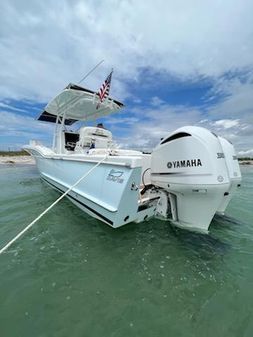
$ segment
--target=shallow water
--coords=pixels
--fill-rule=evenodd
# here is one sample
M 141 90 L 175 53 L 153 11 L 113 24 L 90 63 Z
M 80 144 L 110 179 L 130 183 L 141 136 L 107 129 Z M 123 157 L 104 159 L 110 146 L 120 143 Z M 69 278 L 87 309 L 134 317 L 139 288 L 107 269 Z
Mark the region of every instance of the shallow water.
M 230 204 L 225 217 L 215 217 L 211 225 L 209 235 L 196 234 L 174 228 L 169 223 L 156 219 L 136 225 L 132 224 L 115 230 L 83 213 L 68 200 L 63 200 L 5 253 L 0 256 L 0 337 L 85 336 L 143 336 L 147 337 L 180 336 L 253 336 L 253 167 L 242 167 L 243 179 L 242 186 Z M 0 171 L 0 248 L 13 237 L 60 195 L 41 181 L 34 166 L 1 166 Z

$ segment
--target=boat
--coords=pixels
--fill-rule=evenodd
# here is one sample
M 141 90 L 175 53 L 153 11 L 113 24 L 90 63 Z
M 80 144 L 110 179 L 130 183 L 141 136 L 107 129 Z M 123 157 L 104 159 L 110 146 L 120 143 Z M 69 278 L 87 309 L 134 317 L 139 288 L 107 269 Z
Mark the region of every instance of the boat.
M 173 224 L 185 229 L 207 232 L 211 222 L 216 213 L 223 214 L 241 182 L 241 173 L 233 145 L 223 138 L 204 128 L 195 126 L 185 126 L 167 134 L 149 154 L 141 151 L 119 148 L 113 139 L 111 132 L 104 128 L 102 124 L 95 126 L 87 126 L 87 122 L 94 121 L 107 115 L 118 112 L 124 107 L 122 103 L 108 96 L 102 102 L 96 92 L 74 84 L 70 84 L 48 103 L 43 112 L 39 115 L 38 120 L 55 124 L 52 147 L 48 147 L 33 139 L 23 148 L 35 158 L 38 170 L 43 181 L 61 193 L 67 192 L 67 198 L 83 211 L 112 227 L 117 228 L 132 222 L 139 223 L 154 217 L 167 220 Z M 75 131 L 71 130 L 75 125 L 79 126 Z

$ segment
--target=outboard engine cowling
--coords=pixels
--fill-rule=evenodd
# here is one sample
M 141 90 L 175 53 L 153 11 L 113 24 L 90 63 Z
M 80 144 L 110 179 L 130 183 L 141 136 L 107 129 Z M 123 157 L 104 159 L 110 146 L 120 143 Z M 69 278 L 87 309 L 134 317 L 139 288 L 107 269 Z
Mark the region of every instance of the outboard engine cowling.
M 228 190 L 224 195 L 222 202 L 217 211 L 219 213 L 224 214 L 225 210 L 237 189 L 240 185 L 241 181 L 241 173 L 239 163 L 233 145 L 228 141 L 222 137 L 218 136 L 224 154 L 227 168 L 230 181 L 230 185 Z
M 217 136 L 204 128 L 189 126 L 178 129 L 162 140 L 152 153 L 151 158 L 151 183 L 163 189 L 168 195 L 168 203 L 172 204 L 171 220 L 179 226 L 206 231 L 214 215 L 222 203 L 225 192 L 229 189 L 230 181 L 222 147 Z

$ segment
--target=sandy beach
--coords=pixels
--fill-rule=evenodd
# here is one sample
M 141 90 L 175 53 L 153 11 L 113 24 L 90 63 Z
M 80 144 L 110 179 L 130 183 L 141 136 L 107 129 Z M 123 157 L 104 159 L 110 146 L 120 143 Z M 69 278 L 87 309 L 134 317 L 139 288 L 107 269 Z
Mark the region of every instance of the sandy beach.
M 253 165 L 253 160 L 243 160 L 238 162 L 240 163 L 238 164 L 243 165 Z
M 32 156 L 26 155 L 22 156 L 0 156 L 0 165 L 3 164 L 8 165 L 25 164 L 30 164 L 34 165 L 35 163 L 35 162 Z

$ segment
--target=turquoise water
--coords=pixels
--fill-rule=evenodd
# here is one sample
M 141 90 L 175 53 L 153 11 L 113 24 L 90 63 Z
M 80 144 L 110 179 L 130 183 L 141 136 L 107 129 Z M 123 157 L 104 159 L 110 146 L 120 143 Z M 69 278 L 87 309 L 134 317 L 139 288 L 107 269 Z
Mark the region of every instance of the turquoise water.
M 212 222 L 209 235 L 196 234 L 174 228 L 168 223 L 157 219 L 139 224 L 131 224 L 116 230 L 112 229 L 83 213 L 67 200 L 63 200 L 5 253 L 0 256 L 0 337 L 6 337 L 115 336 L 160 336 L 223 336 L 253 336 L 253 167 L 242 167 L 243 178 L 242 187 L 229 206 L 226 217 L 216 217 Z M 3 165 L 0 169 L 0 248 L 13 237 L 60 195 L 41 181 L 34 166 L 7 167 Z

